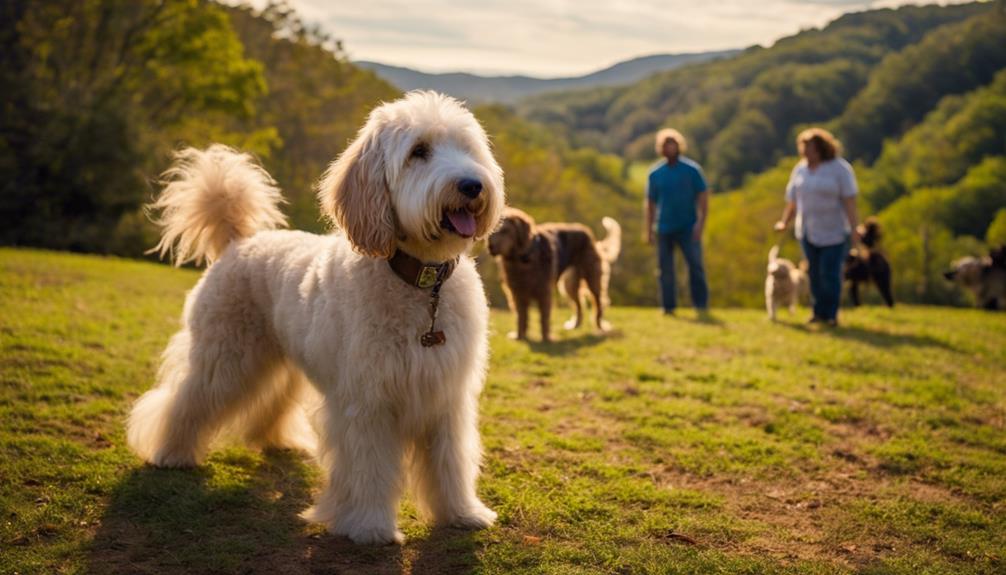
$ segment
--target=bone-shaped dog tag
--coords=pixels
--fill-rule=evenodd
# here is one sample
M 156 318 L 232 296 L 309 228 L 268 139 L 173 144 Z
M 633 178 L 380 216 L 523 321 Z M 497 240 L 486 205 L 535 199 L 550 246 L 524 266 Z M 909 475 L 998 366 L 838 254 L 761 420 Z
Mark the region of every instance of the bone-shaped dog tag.
M 431 347 L 444 344 L 447 340 L 443 331 L 431 331 L 423 334 L 421 337 L 421 344 L 425 347 Z

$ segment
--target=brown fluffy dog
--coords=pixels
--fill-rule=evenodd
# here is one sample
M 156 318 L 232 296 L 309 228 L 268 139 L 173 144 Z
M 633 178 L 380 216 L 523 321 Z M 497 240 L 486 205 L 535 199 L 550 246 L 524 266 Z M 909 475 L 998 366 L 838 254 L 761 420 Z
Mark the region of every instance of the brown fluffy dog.
M 581 284 L 593 299 L 596 327 L 604 332 L 609 327 L 603 319 L 603 309 L 607 302 L 607 286 L 610 273 L 610 265 L 619 256 L 621 231 L 619 224 L 612 218 L 605 217 L 601 222 L 607 231 L 605 240 L 597 241 L 589 228 L 579 223 L 554 223 L 536 224 L 531 216 L 516 208 L 507 208 L 500 227 L 489 237 L 489 251 L 497 260 L 504 288 L 510 307 L 517 315 L 517 331 L 509 335 L 520 340 L 527 339 L 528 309 L 532 302 L 538 303 L 540 313 L 542 339 L 550 342 L 550 316 L 554 286 L 559 285 L 560 292 L 571 301 L 576 314 L 565 325 L 566 329 L 575 329 L 581 325 L 583 312 L 580 300 Z

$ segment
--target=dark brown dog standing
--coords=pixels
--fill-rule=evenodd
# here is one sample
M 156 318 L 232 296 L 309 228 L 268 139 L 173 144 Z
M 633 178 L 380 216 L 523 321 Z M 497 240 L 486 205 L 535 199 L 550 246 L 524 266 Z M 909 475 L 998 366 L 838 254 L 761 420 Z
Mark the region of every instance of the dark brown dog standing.
M 607 329 L 602 312 L 607 302 L 607 287 L 611 262 L 616 260 L 620 251 L 620 227 L 614 219 L 605 217 L 602 222 L 607 231 L 607 238 L 596 242 L 591 229 L 579 223 L 554 223 L 536 224 L 531 216 L 516 208 L 508 208 L 498 229 L 489 237 L 489 251 L 496 259 L 510 308 L 517 314 L 517 331 L 511 335 L 522 340 L 527 338 L 528 309 L 532 302 L 537 302 L 540 311 L 542 339 L 550 341 L 550 315 L 554 290 L 561 278 L 560 291 L 571 301 L 576 314 L 564 327 L 574 329 L 582 324 L 581 284 L 593 300 L 596 327 L 603 331 Z
M 857 228 L 856 232 L 860 237 L 862 248 L 850 250 L 849 254 L 846 259 L 844 277 L 850 282 L 849 293 L 854 306 L 860 306 L 859 287 L 861 283 L 865 284 L 874 283 L 888 307 L 894 307 L 894 301 L 891 286 L 891 267 L 885 256 L 879 251 L 878 246 L 881 236 L 880 226 L 875 218 L 870 217 L 861 225 Z

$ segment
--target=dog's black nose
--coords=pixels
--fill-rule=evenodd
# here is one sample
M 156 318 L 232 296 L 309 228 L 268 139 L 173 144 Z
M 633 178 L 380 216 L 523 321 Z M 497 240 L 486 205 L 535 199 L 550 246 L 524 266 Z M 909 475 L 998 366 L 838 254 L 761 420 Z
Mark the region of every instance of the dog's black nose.
M 481 193 L 483 188 L 482 183 L 478 180 L 467 178 L 463 178 L 458 183 L 458 191 L 467 197 L 473 199 L 477 198 Z

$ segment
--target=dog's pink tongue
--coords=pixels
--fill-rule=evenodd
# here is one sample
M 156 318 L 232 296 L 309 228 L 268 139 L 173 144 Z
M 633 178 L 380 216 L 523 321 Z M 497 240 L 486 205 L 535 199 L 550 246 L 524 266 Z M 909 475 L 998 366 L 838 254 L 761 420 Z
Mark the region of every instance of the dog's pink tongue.
M 473 214 L 466 210 L 447 211 L 447 216 L 457 233 L 464 237 L 471 237 L 475 235 L 476 227 L 476 223 Z

